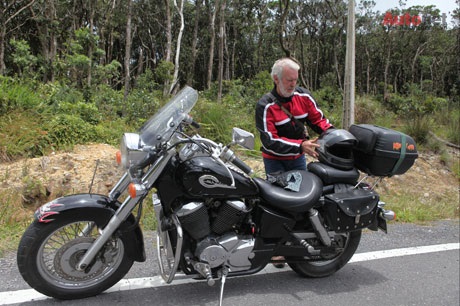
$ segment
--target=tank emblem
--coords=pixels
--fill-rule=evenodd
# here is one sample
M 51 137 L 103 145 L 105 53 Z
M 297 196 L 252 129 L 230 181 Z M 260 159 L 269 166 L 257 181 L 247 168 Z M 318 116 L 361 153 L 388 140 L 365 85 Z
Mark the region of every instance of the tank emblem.
M 235 189 L 235 187 L 233 186 L 222 184 L 215 176 L 209 175 L 204 175 L 200 177 L 199 178 L 199 183 L 206 188 L 222 188 Z

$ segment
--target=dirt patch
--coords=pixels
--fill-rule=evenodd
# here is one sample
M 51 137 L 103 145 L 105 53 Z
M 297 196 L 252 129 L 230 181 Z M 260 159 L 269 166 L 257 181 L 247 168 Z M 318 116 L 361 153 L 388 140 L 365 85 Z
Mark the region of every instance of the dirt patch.
M 122 169 L 116 164 L 115 155 L 118 149 L 112 146 L 104 144 L 91 144 L 87 145 L 78 145 L 70 152 L 60 152 L 37 158 L 25 159 L 10 163 L 0 163 L 0 190 L 13 190 L 22 196 L 24 205 L 34 208 L 43 203 L 48 199 L 71 193 L 84 193 L 90 190 L 94 193 L 106 194 L 118 180 L 122 173 Z
M 97 164 L 96 174 L 92 186 L 93 193 L 107 194 L 120 177 L 123 171 L 115 162 L 115 154 L 118 148 L 104 144 L 76 145 L 71 152 L 61 152 L 38 158 L 26 159 L 11 163 L 0 163 L 0 190 L 13 190 L 22 195 L 23 204 L 31 208 L 35 208 L 47 200 L 64 194 L 85 192 L 89 191 L 94 172 Z M 392 190 L 404 194 L 409 188 L 412 192 L 416 190 L 420 198 L 435 199 L 437 195 L 448 194 L 458 194 L 459 188 L 458 180 L 455 176 L 443 163 L 438 155 L 427 153 L 421 153 L 414 165 L 406 174 L 386 179 L 380 184 L 380 188 Z M 259 175 L 263 175 L 263 166 L 260 159 L 245 160 Z M 459 159 L 458 150 L 451 150 L 450 154 Z M 458 198 L 453 200 L 458 202 Z

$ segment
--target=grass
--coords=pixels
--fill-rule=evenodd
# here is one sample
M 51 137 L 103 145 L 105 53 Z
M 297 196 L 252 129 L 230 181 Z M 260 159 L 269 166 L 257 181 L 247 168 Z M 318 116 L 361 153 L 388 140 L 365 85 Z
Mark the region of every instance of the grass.
M 409 192 L 401 195 L 390 191 L 389 193 L 381 194 L 381 199 L 387 203 L 386 208 L 392 210 L 396 213 L 396 222 L 417 223 L 421 223 L 421 224 L 432 221 L 447 219 L 455 219 L 459 218 L 459 195 L 455 192 L 431 196 L 418 194 L 415 192 Z
M 32 220 L 32 212 L 23 207 L 21 203 L 21 196 L 16 192 L 9 190 L 0 192 L 0 196 L 2 200 L 0 207 L 0 228 L 2 229 L 0 232 L 0 257 L 2 257 L 6 251 L 16 250 L 21 237 L 26 228 Z

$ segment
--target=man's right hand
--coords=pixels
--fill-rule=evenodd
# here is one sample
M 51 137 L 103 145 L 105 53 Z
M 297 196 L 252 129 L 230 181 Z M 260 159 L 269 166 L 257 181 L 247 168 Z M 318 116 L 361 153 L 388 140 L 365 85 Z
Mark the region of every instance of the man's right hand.
M 318 158 L 319 154 L 316 152 L 316 148 L 319 148 L 320 146 L 317 142 L 318 138 L 315 138 L 311 140 L 306 140 L 302 142 L 301 146 L 302 150 L 302 154 L 303 153 L 307 154 L 315 158 Z

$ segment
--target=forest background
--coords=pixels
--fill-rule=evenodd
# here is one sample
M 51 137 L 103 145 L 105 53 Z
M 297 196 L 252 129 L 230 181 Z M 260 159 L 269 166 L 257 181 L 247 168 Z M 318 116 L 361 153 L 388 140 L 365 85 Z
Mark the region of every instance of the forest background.
M 200 134 L 225 143 L 229 141 L 231 127 L 237 126 L 255 133 L 254 106 L 260 97 L 274 87 L 268 72 L 276 59 L 287 56 L 295 58 L 301 64 L 300 85 L 310 89 L 326 116 L 339 128 L 341 123 L 346 45 L 347 1 L 338 0 L 312 1 L 294 0 L 134 0 L 6 0 L 0 2 L 0 162 L 11 162 L 24 158 L 43 156 L 52 152 L 71 149 L 75 144 L 102 143 L 117 146 L 123 132 L 134 131 L 186 84 L 200 90 L 200 99 L 193 116 L 202 126 Z M 439 153 L 458 178 L 459 174 L 458 158 L 451 158 L 437 139 L 459 146 L 460 142 L 460 49 L 459 8 L 450 13 L 449 19 L 458 22 L 445 25 L 441 11 L 434 5 L 392 9 L 386 12 L 375 11 L 375 1 L 356 1 L 356 96 L 355 123 L 371 123 L 403 131 L 415 138 L 419 149 Z M 417 15 L 424 21 L 416 25 L 410 21 Z M 387 13 L 395 18 L 392 23 L 384 22 Z M 258 150 L 247 154 L 259 155 Z M 9 205 L 3 205 L 3 214 Z

